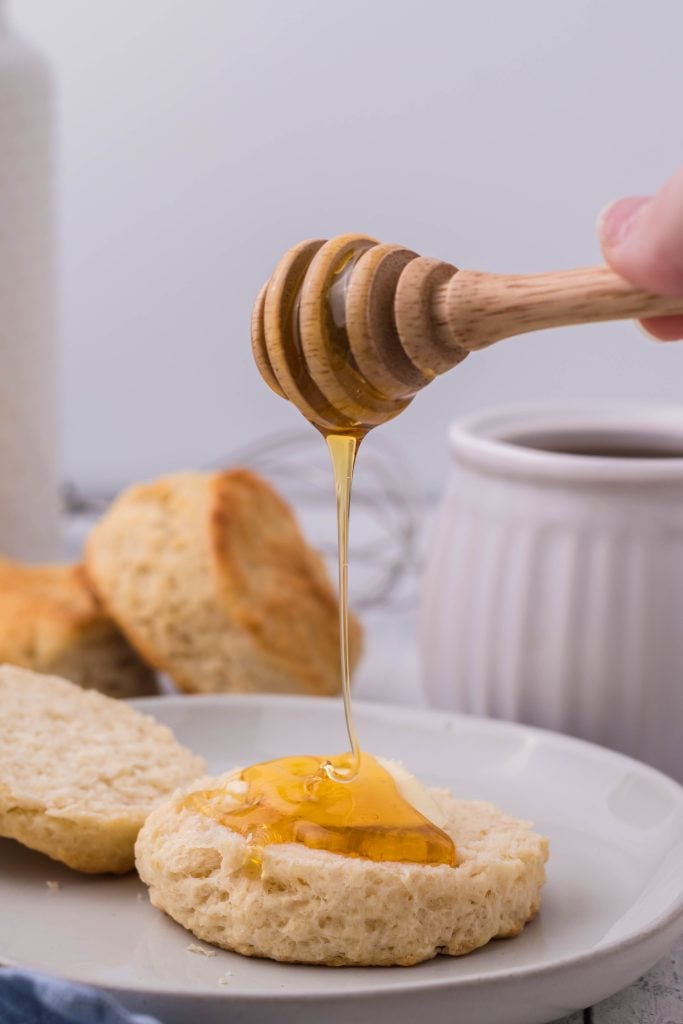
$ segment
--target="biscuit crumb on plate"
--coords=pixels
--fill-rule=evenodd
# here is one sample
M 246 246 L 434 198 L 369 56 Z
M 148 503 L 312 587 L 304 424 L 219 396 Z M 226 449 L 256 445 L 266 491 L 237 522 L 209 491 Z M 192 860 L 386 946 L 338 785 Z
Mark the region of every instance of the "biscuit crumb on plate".
M 194 943 L 190 943 L 186 948 L 187 951 L 195 954 L 199 954 L 209 958 L 217 956 L 217 954 L 215 950 L 206 949 L 199 945 Z
M 62 887 L 58 881 L 48 880 L 46 883 L 46 887 L 51 891 L 57 891 Z

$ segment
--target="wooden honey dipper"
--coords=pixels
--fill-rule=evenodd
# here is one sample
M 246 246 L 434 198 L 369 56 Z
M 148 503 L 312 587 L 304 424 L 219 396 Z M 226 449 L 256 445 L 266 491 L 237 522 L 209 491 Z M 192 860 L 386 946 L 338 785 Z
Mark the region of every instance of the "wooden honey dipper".
M 364 235 L 348 234 L 331 239 L 304 241 L 285 253 L 255 302 L 252 319 L 252 343 L 255 360 L 264 379 L 275 392 L 293 402 L 322 432 L 363 436 L 369 429 L 396 416 L 433 377 L 455 367 L 469 353 L 516 334 L 563 325 L 683 313 L 683 300 L 663 297 L 634 288 L 606 266 L 531 275 L 503 275 L 464 270 L 395 245 L 381 243 Z

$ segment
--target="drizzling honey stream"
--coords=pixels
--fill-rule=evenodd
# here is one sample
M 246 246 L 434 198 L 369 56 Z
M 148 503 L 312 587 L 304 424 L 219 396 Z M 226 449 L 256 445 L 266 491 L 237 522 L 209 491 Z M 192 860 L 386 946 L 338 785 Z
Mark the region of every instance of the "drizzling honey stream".
M 360 750 L 352 713 L 349 655 L 348 600 L 348 558 L 349 524 L 353 471 L 360 441 L 355 437 L 328 433 L 326 440 L 331 457 L 335 482 L 337 523 L 340 635 L 340 669 L 346 726 L 349 740 L 351 759 L 345 771 L 354 777 L 360 769 Z M 345 778 L 336 767 L 331 764 L 325 768 L 331 779 L 343 782 Z

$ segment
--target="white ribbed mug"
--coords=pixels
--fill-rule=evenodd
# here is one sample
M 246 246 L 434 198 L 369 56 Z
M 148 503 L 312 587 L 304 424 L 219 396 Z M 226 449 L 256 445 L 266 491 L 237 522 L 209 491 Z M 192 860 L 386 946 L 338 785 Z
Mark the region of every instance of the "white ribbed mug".
M 485 412 L 456 421 L 450 430 L 451 477 L 434 525 L 420 608 L 420 640 L 427 698 L 434 706 L 521 721 L 570 733 L 623 751 L 655 765 L 683 781 L 683 409 L 576 405 L 569 408 L 538 406 Z

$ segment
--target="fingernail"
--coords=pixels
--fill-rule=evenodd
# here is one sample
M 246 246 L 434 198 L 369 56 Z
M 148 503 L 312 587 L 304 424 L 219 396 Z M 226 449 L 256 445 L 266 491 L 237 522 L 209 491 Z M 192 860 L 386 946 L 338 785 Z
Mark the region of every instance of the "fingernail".
M 616 200 L 605 206 L 598 216 L 597 225 L 597 231 L 602 245 L 611 248 L 622 244 L 631 232 L 644 206 L 652 200 L 648 197 L 628 197 L 630 198 Z

